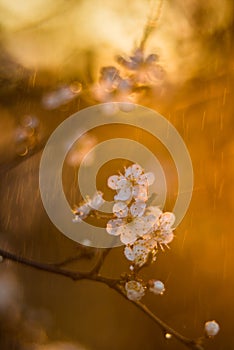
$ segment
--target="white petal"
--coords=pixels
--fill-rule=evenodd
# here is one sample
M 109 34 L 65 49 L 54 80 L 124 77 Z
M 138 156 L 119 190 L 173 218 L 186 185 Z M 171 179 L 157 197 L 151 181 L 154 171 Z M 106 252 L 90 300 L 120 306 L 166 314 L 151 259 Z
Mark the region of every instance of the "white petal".
M 135 301 L 137 301 L 141 299 L 144 296 L 145 292 L 144 288 L 140 282 L 134 281 L 129 281 L 125 283 L 125 288 L 127 295 L 128 299 Z
M 130 187 L 131 187 L 131 185 L 130 181 L 121 175 L 121 177 L 118 182 L 118 189 L 124 189 Z
M 130 187 L 127 187 L 120 189 L 117 194 L 117 195 L 114 196 L 114 200 L 117 201 L 125 201 L 131 199 L 132 195 L 132 192 Z
M 143 172 L 143 168 L 138 164 L 133 164 L 132 167 L 132 174 L 134 178 L 138 178 Z
M 129 166 L 129 167 L 125 169 L 125 174 L 124 174 L 126 178 L 131 178 L 132 176 L 132 166 Z
M 164 212 L 166 213 L 163 213 L 159 219 L 161 227 L 164 228 L 165 226 L 166 225 L 170 227 L 174 224 L 175 220 L 175 215 L 173 213 L 169 212 Z
M 137 164 L 133 164 L 132 166 L 128 167 L 125 171 L 125 177 L 133 179 L 136 179 L 142 174 L 143 170 L 141 166 Z
M 154 174 L 150 172 L 140 175 L 137 181 L 138 184 L 147 186 L 152 185 L 155 179 Z
M 138 265 L 140 267 L 144 265 L 147 261 L 148 257 L 150 251 L 148 250 L 146 246 L 136 244 L 133 248 L 133 250 L 135 257 L 134 261 L 136 265 Z M 135 243 L 137 243 L 136 241 Z
M 137 217 L 133 220 L 134 228 L 135 231 L 138 236 L 139 237 L 140 237 L 151 232 L 154 226 L 155 222 L 155 218 L 153 215 L 150 215 L 142 217 Z
M 99 209 L 103 204 L 105 202 L 103 198 L 103 193 L 99 191 L 93 196 L 93 197 L 89 203 L 90 207 L 94 209 Z
M 159 207 L 155 206 L 151 206 L 149 207 L 148 207 L 145 214 L 148 215 L 154 215 L 156 219 L 158 219 L 162 213 L 162 211 Z
M 116 202 L 113 207 L 113 212 L 118 218 L 122 218 L 127 216 L 128 214 L 128 207 L 126 203 L 122 202 Z
M 115 219 L 113 220 L 109 220 L 107 224 L 106 230 L 110 235 L 114 235 L 116 236 L 120 235 L 121 231 L 121 227 L 122 228 L 124 224 L 123 220 L 119 219 Z
M 162 213 L 161 209 L 155 206 L 151 206 L 147 208 L 145 212 L 145 216 L 152 215 L 156 218 L 155 219 L 154 230 L 157 230 L 160 226 L 160 224 L 159 219 L 162 214 Z
M 136 241 L 137 237 L 136 233 L 135 232 L 129 224 L 122 226 L 121 228 L 120 239 L 123 244 L 127 245 L 132 244 Z
M 172 230 L 171 225 L 172 224 L 166 223 L 162 224 L 161 225 L 159 224 L 157 229 L 159 229 L 163 231 L 171 231 Z
M 134 255 L 133 251 L 130 247 L 126 246 L 124 250 L 124 254 L 126 258 L 130 261 L 134 261 Z
M 108 187 L 115 190 L 120 188 L 119 186 L 119 182 L 123 179 L 125 178 L 121 175 L 112 175 L 114 176 L 110 176 L 108 179 Z
M 144 202 L 148 200 L 148 191 L 146 186 L 140 185 L 135 185 L 132 190 L 132 194 L 135 199 L 140 201 L 144 201 Z
M 137 216 L 139 217 L 143 215 L 145 210 L 146 206 L 145 202 L 141 201 L 137 201 L 133 203 L 130 208 L 130 211 L 133 217 L 137 217 Z
M 158 243 L 163 244 L 168 244 L 173 240 L 174 236 L 173 231 L 171 230 L 167 230 L 169 231 L 160 231 L 160 233 L 155 237 L 157 238 L 155 238 Z

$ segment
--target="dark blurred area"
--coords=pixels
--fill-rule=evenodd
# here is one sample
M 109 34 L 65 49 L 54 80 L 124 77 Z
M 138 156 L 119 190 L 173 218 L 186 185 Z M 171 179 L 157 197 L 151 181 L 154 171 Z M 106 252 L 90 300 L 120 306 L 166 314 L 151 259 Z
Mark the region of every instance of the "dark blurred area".
M 145 48 L 147 54 L 158 54 L 166 76 L 159 83 L 146 85 L 135 97 L 134 102 L 158 111 L 175 126 L 187 145 L 194 167 L 194 192 L 188 212 L 176 231 L 176 237 L 169 250 L 159 255 L 157 262 L 142 272 L 145 277 L 161 279 L 167 284 L 164 297 L 147 296 L 142 300 L 152 311 L 177 330 L 190 337 L 199 337 L 202 333 L 205 320 L 216 319 L 222 328 L 215 339 L 207 341 L 205 349 L 225 350 L 234 349 L 233 320 L 234 260 L 233 256 L 234 240 L 232 231 L 233 221 L 233 162 L 234 144 L 233 137 L 234 47 L 234 4 L 228 0 L 220 1 L 171 0 L 164 2 L 160 19 Z M 115 55 L 130 55 L 139 43 L 153 1 L 129 1 L 127 8 L 124 1 L 47 1 L 43 0 L 27 1 L 0 0 L 0 194 L 1 198 L 0 217 L 0 242 L 1 248 L 41 262 L 58 262 L 83 250 L 82 246 L 66 238 L 50 221 L 42 205 L 39 189 L 39 168 L 42 151 L 50 135 L 61 122 L 77 111 L 101 102 L 93 93 L 93 88 L 98 82 L 101 67 L 117 65 Z M 76 282 L 4 260 L 0 263 L 0 350 L 71 350 L 184 349 L 173 337 L 168 340 L 149 318 L 108 287 L 91 281 Z M 70 167 L 76 170 L 83 156 L 97 143 L 103 140 L 102 129 L 86 134 L 75 147 L 75 156 L 68 157 L 69 166 L 64 169 L 64 182 L 70 202 L 79 200 L 73 179 L 75 173 L 69 174 Z M 123 246 L 110 251 L 101 271 L 106 276 L 117 277 L 129 268 L 123 254 Z M 92 267 L 97 257 L 97 249 L 88 248 L 88 257 L 70 265 L 71 269 L 86 271 Z M 166 155 L 162 151 L 161 162 L 167 173 L 168 188 L 173 189 L 175 175 Z M 147 143 L 145 134 L 135 130 L 125 129 L 129 137 L 141 143 Z M 103 171 L 109 174 L 112 164 Z M 169 197 L 167 204 L 169 210 L 171 201 Z

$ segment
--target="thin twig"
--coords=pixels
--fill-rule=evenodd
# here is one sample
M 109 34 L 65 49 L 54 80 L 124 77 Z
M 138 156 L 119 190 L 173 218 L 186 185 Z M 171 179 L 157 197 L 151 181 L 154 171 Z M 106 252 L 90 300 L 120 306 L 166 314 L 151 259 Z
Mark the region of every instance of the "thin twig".
M 62 267 L 64 266 L 72 263 L 85 258 L 86 259 L 91 259 L 94 255 L 94 251 L 89 252 L 87 249 L 86 251 L 80 250 L 76 255 L 69 257 L 66 259 L 58 263 L 52 265 L 56 265 L 58 267 Z
M 92 269 L 90 273 L 93 274 L 98 274 L 103 264 L 105 259 L 109 252 L 110 252 L 111 248 L 105 248 L 107 249 L 102 249 L 102 251 L 101 251 L 96 263 Z
M 150 17 L 147 22 L 144 29 L 143 36 L 140 43 L 139 47 L 143 50 L 145 46 L 147 40 L 152 32 L 156 27 L 156 25 L 160 17 L 163 3 L 163 0 L 159 0 L 159 5 L 158 3 L 156 11 L 152 11 L 151 9 L 151 13 L 153 13 L 153 15 L 150 15 Z

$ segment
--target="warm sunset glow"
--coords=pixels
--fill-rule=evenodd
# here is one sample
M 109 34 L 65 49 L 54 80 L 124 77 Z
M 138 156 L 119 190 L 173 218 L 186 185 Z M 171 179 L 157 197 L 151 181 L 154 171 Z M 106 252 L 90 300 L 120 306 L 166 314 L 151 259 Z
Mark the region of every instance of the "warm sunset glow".
M 186 345 L 194 349 L 234 350 L 232 301 L 234 288 L 233 227 L 233 165 L 234 143 L 233 139 L 234 3 L 229 0 L 113 0 L 55 0 L 0 0 L 1 43 L 0 64 L 0 342 L 0 350 L 177 350 Z M 187 206 L 177 226 L 178 214 L 184 207 L 176 206 L 178 196 Z M 89 227 L 100 230 L 99 237 Z M 151 113 L 157 115 L 149 123 Z

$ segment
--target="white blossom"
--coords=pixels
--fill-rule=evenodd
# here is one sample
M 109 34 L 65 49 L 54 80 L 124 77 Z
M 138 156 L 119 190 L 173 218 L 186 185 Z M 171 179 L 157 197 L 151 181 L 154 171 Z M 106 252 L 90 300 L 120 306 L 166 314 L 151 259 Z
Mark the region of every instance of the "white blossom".
M 109 234 L 117 236 L 120 235 L 120 239 L 122 243 L 126 245 L 129 244 L 133 244 L 137 239 L 138 238 L 148 233 L 152 228 L 154 222 L 154 218 L 151 214 L 147 216 L 138 216 L 131 218 L 131 222 L 128 222 L 126 218 L 122 218 L 112 219 L 108 221 L 106 229 Z
M 161 209 L 159 207 L 155 206 L 151 206 L 147 208 L 146 211 L 146 215 L 154 215 L 156 220 L 155 219 L 155 223 L 156 225 L 157 221 L 159 218 L 163 213 Z
M 108 186 L 112 189 L 118 191 L 114 198 L 115 201 L 130 201 L 132 198 L 136 200 L 147 201 L 148 197 L 148 186 L 154 182 L 154 177 L 153 173 L 145 173 L 141 166 L 137 164 L 134 164 L 125 169 L 125 175 L 119 174 L 121 175 L 114 175 L 108 178 Z
M 103 193 L 99 191 L 92 197 L 92 198 L 88 203 L 88 205 L 92 208 L 97 210 L 104 204 Z
M 140 200 L 135 202 L 131 205 L 130 210 L 130 212 L 133 217 L 141 217 L 144 213 L 146 206 L 145 202 Z
M 125 177 L 130 180 L 135 180 L 139 178 L 139 177 L 143 172 L 143 171 L 142 167 L 138 164 L 134 164 L 132 165 L 127 168 L 125 168 Z
M 141 283 L 136 281 L 130 281 L 125 283 L 125 288 L 127 295 L 128 299 L 134 301 L 138 301 L 143 297 L 145 293 L 145 289 Z
M 155 239 L 160 246 L 163 245 L 161 244 L 168 245 L 173 240 L 174 236 L 173 231 L 171 230 L 165 231 L 161 230 L 156 232 Z
M 161 295 L 163 294 L 165 290 L 165 286 L 164 286 L 163 282 L 162 282 L 159 280 L 150 280 L 149 283 L 149 290 L 155 294 L 157 295 Z
M 106 231 L 111 235 L 117 236 L 121 234 L 121 229 L 124 224 L 124 221 L 121 219 L 112 219 L 110 220 L 109 220 L 107 224 Z
M 147 85 L 151 83 L 157 82 L 164 77 L 165 73 L 162 67 L 158 62 L 159 60 L 159 56 L 155 54 L 151 54 L 145 57 L 142 49 L 138 48 L 134 51 L 133 55 L 128 58 L 127 59 L 121 56 L 117 56 L 117 62 L 121 65 L 126 69 L 132 71 L 133 73 L 131 77 L 134 84 Z
M 91 91 L 95 99 L 101 102 L 110 104 L 116 102 L 121 102 L 120 108 L 124 111 L 128 112 L 133 109 L 134 95 L 132 92 L 132 82 L 130 79 L 121 77 L 118 70 L 113 66 L 107 67 L 102 67 L 101 72 L 99 83 L 94 86 Z M 111 108 L 105 108 L 105 112 L 110 111 L 111 115 L 114 110 Z
M 97 210 L 101 207 L 104 202 L 103 197 L 103 193 L 99 191 L 98 192 L 94 194 L 94 195 L 91 199 L 88 197 L 87 197 L 85 202 L 82 203 L 79 207 L 75 208 L 75 209 L 73 212 L 75 216 L 73 219 L 73 222 L 80 222 L 85 219 L 89 215 L 92 210 Z
M 205 323 L 205 327 L 204 328 L 205 332 L 208 337 L 212 337 L 216 335 L 219 332 L 220 328 L 219 324 L 214 320 L 213 321 L 209 321 Z
M 77 207 L 74 211 L 75 216 L 73 220 L 73 222 L 80 222 L 87 217 L 92 209 L 89 205 L 88 201 L 87 203 L 85 203 L 79 207 Z
M 132 189 L 132 195 L 135 200 L 146 201 L 148 200 L 148 185 L 138 185 L 140 184 L 133 186 Z
M 119 236 L 122 243 L 129 246 L 126 250 L 126 256 L 130 261 L 134 261 L 135 265 L 142 266 L 147 260 L 150 252 L 155 259 L 155 253 L 158 244 L 163 250 L 163 245 L 167 245 L 172 241 L 174 237 L 172 225 L 175 223 L 175 214 L 168 212 L 163 213 L 161 209 L 155 206 L 151 206 L 147 208 L 146 204 L 148 197 L 148 188 L 154 181 L 154 176 L 151 172 L 145 173 L 142 167 L 138 164 L 133 164 L 125 169 L 124 175 L 122 174 L 110 176 L 107 183 L 109 187 L 118 193 L 114 196 L 115 203 L 113 207 L 113 211 L 115 218 L 108 221 L 106 231 L 112 235 Z M 133 244 L 142 237 L 144 238 L 144 243 L 136 242 L 137 246 Z M 138 248 L 139 254 L 135 253 Z
M 159 223 L 160 229 L 165 231 L 170 230 L 175 221 L 175 215 L 173 213 L 169 212 L 165 212 L 161 214 L 159 218 Z
M 153 262 L 154 261 L 156 260 L 156 254 L 157 252 L 155 243 L 154 245 L 152 241 L 153 240 L 141 239 L 136 240 L 133 245 L 129 245 L 125 247 L 124 253 L 126 258 L 130 261 L 134 262 L 135 265 L 139 267 L 143 266 L 148 260 L 150 253 L 152 257 Z
M 113 175 L 108 178 L 108 183 L 107 183 L 109 188 L 116 190 L 121 188 L 121 186 L 123 186 L 123 182 L 127 181 L 123 175 Z M 124 181 L 122 182 L 120 181 Z
M 151 229 L 152 230 L 147 233 L 151 234 L 149 238 L 154 240 L 157 247 L 157 243 L 163 250 L 163 245 L 167 245 L 172 241 L 174 237 L 172 225 L 174 224 L 175 220 L 175 216 L 172 212 L 167 212 L 163 213 L 160 208 L 159 208 L 155 206 L 151 206 L 146 209 L 145 214 L 146 216 L 149 215 L 153 216 L 155 219 Z
M 129 210 L 127 204 L 124 202 L 116 202 L 113 207 L 113 213 L 119 218 L 127 217 Z
M 163 245 L 167 245 L 174 239 L 173 229 L 170 228 L 170 224 L 166 221 L 165 223 L 164 219 L 166 217 L 174 218 L 174 214 L 167 212 L 165 217 L 161 210 L 156 207 L 149 207 L 145 212 L 146 204 L 142 201 L 135 201 L 129 208 L 125 202 L 118 201 L 113 207 L 113 211 L 117 219 L 112 219 L 108 221 L 106 230 L 109 234 L 119 236 L 122 243 L 126 245 L 131 245 L 140 237 L 144 238 L 144 245 L 148 247 L 152 250 L 157 248 L 158 244 L 163 250 Z M 163 228 L 167 228 L 167 231 Z M 159 221 L 162 220 L 162 223 Z

